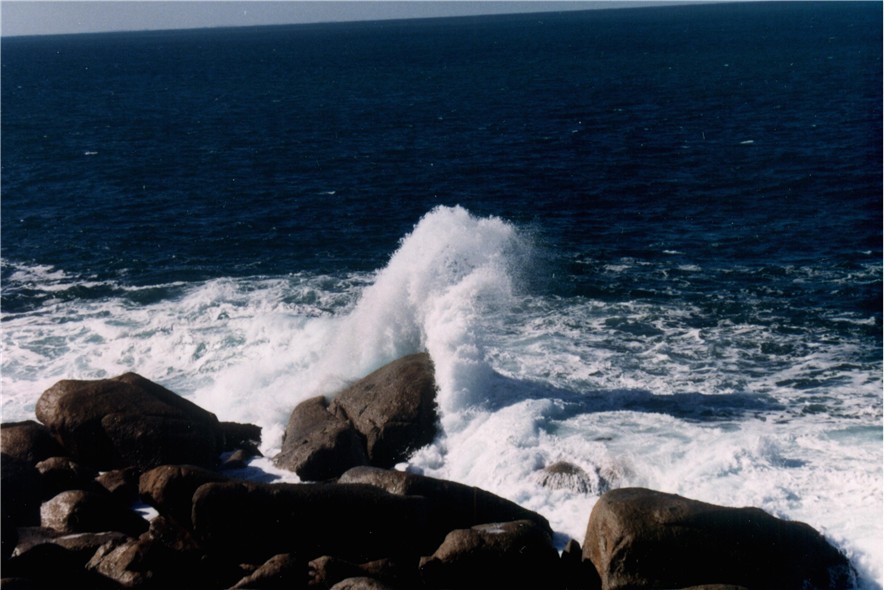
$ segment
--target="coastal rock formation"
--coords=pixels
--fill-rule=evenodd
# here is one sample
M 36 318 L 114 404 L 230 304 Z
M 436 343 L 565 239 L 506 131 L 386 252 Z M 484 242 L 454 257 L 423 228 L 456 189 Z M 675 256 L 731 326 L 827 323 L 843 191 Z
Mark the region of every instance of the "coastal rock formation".
M 43 393 L 36 404 L 36 416 L 62 445 L 69 455 L 78 461 L 102 470 L 134 466 L 149 468 L 157 465 L 179 463 L 214 466 L 224 447 L 224 437 L 217 418 L 212 414 L 159 385 L 132 372 L 114 378 L 88 381 L 62 380 Z
M 195 537 L 210 551 L 217 555 L 252 562 L 263 562 L 275 554 L 295 552 L 311 558 L 328 554 L 359 561 L 415 553 L 428 543 L 423 541 L 427 522 L 427 504 L 425 499 L 412 496 L 396 496 L 370 486 L 354 484 L 263 484 L 241 481 L 203 484 L 193 495 L 192 524 Z
M 582 555 L 594 564 L 602 579 L 602 590 L 616 590 L 632 588 L 682 588 L 706 584 L 738 585 L 759 590 L 845 589 L 853 586 L 854 574 L 846 558 L 811 527 L 803 523 L 780 520 L 757 508 L 728 508 L 642 488 L 624 488 L 607 492 L 595 505 L 590 515 Z
M 492 493 L 476 487 L 416 474 L 370 467 L 356 467 L 343 474 L 339 479 L 339 484 L 366 484 L 400 496 L 419 496 L 427 499 L 429 508 L 427 533 L 435 536 L 434 543 L 440 543 L 449 531 L 471 527 L 482 523 L 531 520 L 552 535 L 548 521 L 540 515 Z
M 37 406 L 45 427 L 32 421 L 2 426 L 2 586 L 32 588 L 81 587 L 102 590 L 188 588 L 331 588 L 412 590 L 422 588 L 523 588 L 551 590 L 616 590 L 690 587 L 696 590 L 845 590 L 852 587 L 854 573 L 844 556 L 808 525 L 779 520 L 755 508 L 725 508 L 651 490 L 631 488 L 606 492 L 592 509 L 583 545 L 571 539 L 558 557 L 551 528 L 545 517 L 487 491 L 459 483 L 365 464 L 398 462 L 434 437 L 433 368 L 427 355 L 416 355 L 384 367 L 327 402 L 324 397 L 306 401 L 290 422 L 288 458 L 295 457 L 300 436 L 329 445 L 327 450 L 303 454 L 322 483 L 260 483 L 241 479 L 217 461 L 221 451 L 239 447 L 231 462 L 241 465 L 258 452 L 260 429 L 251 425 L 218 422 L 213 415 L 133 373 L 101 381 L 63 381 L 46 392 Z M 541 471 L 535 484 L 587 494 L 600 493 L 605 478 L 568 463 L 556 463 Z M 137 497 L 158 511 L 148 520 L 131 506 Z
M 304 401 L 296 406 L 292 413 L 284 435 L 281 452 L 273 459 L 278 466 L 293 471 L 306 481 L 322 481 L 336 477 L 352 466 L 368 464 L 365 441 L 349 421 L 328 410 L 328 402 L 322 395 Z
M 62 448 L 54 438 L 46 427 L 33 420 L 21 421 L 23 422 L 7 423 L 0 425 L 0 452 L 5 455 L 17 460 L 26 462 L 32 465 L 54 456 L 64 455 Z
M 434 554 L 421 560 L 420 569 L 422 579 L 429 588 L 485 589 L 490 588 L 563 588 L 563 581 L 559 576 L 559 558 L 549 531 L 534 521 L 519 520 L 510 522 L 482 524 L 466 529 L 457 529 L 450 532 Z
M 397 360 L 379 369 L 336 394 L 329 403 L 324 397 L 311 398 L 296 406 L 292 413 L 284 435 L 281 451 L 274 459 L 278 466 L 295 472 L 305 481 L 320 481 L 336 477 L 351 467 L 365 465 L 389 468 L 406 459 L 412 451 L 431 443 L 438 429 L 435 402 L 436 386 L 432 361 L 427 353 L 417 353 Z
M 136 536 L 148 529 L 148 522 L 127 507 L 117 504 L 109 495 L 81 490 L 68 490 L 57 495 L 42 504 L 40 511 L 41 526 L 63 533 L 72 533 L 117 531 Z
M 583 469 L 572 463 L 564 461 L 558 461 L 535 473 L 535 480 L 541 486 L 553 489 L 565 489 L 584 494 L 599 493 L 599 489 L 603 487 L 599 482 L 600 478 L 596 477 L 597 482 L 592 482 L 591 477 Z
M 412 452 L 432 442 L 437 432 L 436 397 L 436 384 L 433 364 L 428 353 L 418 353 L 406 356 L 384 366 L 356 382 L 336 395 L 330 404 L 332 413 L 344 416 L 366 440 L 366 450 L 370 465 L 389 468 L 407 459 Z

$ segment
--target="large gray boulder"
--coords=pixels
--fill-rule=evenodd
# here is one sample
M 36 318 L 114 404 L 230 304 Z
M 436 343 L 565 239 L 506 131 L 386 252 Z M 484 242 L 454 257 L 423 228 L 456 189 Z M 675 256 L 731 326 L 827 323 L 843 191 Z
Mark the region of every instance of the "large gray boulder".
M 330 402 L 322 397 L 311 398 L 295 406 L 285 432 L 280 452 L 274 459 L 278 466 L 295 472 L 305 481 L 320 481 L 336 477 L 351 467 L 369 465 L 389 468 L 407 459 L 413 451 L 432 442 L 437 430 L 437 420 L 435 400 L 436 388 L 433 365 L 428 354 L 418 353 L 401 358 L 379 369 L 336 394 Z
M 97 380 L 62 380 L 43 393 L 36 404 L 36 416 L 63 446 L 70 456 L 82 463 L 104 470 L 134 466 L 148 468 L 163 464 L 186 463 L 204 466 L 215 466 L 224 447 L 224 435 L 216 416 L 161 386 L 132 372 L 114 378 Z
M 295 472 L 304 481 L 321 481 L 334 478 L 354 465 L 366 465 L 369 461 L 366 453 L 365 440 L 348 420 L 329 411 L 327 400 L 322 395 L 304 401 L 296 406 L 292 413 L 284 435 L 281 451 L 274 460 L 278 466 Z
M 407 459 L 412 452 L 432 442 L 437 432 L 436 397 L 436 384 L 433 364 L 428 353 L 418 353 L 407 356 L 388 364 L 353 384 L 336 395 L 331 403 L 331 412 L 346 417 L 365 438 L 369 464 L 380 467 L 391 467 Z
M 639 488 L 624 488 L 606 492 L 595 505 L 590 516 L 583 546 L 583 557 L 592 561 L 601 577 L 603 590 L 618 590 L 632 588 L 680 588 L 714 584 L 743 586 L 757 590 L 780 590 L 845 589 L 853 587 L 855 575 L 847 559 L 820 534 L 805 523 L 780 520 L 757 508 L 730 508 L 705 503 L 670 494 Z

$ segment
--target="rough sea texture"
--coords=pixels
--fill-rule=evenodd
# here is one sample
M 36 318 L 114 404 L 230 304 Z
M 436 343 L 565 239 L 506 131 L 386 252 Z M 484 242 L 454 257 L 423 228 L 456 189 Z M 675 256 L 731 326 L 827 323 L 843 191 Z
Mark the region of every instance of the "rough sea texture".
M 39 393 L 61 378 L 106 378 L 133 369 L 228 419 L 263 425 L 265 456 L 275 454 L 291 407 L 309 396 L 331 392 L 402 354 L 427 349 L 436 365 L 443 435 L 409 460 L 408 468 L 482 487 L 543 513 L 562 536 L 582 539 L 590 508 L 607 487 L 643 486 L 731 506 L 752 505 L 814 526 L 851 557 L 866 588 L 881 588 L 883 575 L 882 4 L 765 2 L 489 17 L 188 31 L 2 38 L 2 419 L 30 419 Z M 540 487 L 536 470 L 562 459 L 578 465 L 592 477 L 591 492 Z

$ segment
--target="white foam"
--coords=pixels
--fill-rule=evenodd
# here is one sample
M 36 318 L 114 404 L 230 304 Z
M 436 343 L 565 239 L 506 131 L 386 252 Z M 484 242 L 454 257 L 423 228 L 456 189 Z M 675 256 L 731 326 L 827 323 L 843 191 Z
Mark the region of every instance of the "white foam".
M 384 267 L 375 274 L 227 279 L 175 286 L 175 296 L 146 305 L 135 303 L 126 288 L 115 286 L 109 298 L 48 302 L 38 310 L 3 317 L 3 420 L 32 418 L 36 396 L 59 378 L 106 378 L 132 369 L 188 397 L 227 420 L 253 422 L 263 427 L 263 451 L 268 458 L 277 451 L 290 409 L 307 396 L 333 393 L 346 383 L 404 354 L 427 349 L 435 362 L 444 433 L 400 467 L 483 487 L 544 514 L 557 531 L 582 541 L 591 506 L 605 487 L 646 486 L 720 504 L 759 506 L 779 516 L 806 521 L 830 537 L 870 579 L 882 580 L 882 374 L 846 360 L 864 356 L 857 342 L 834 337 L 827 329 L 777 331 L 770 323 L 712 318 L 687 302 L 600 301 L 521 293 L 515 281 L 532 249 L 516 227 L 498 218 L 477 218 L 460 207 L 437 208 L 422 217 Z M 569 461 L 584 470 L 595 485 L 590 493 L 540 487 L 536 471 L 557 461 Z M 81 280 L 49 267 L 17 267 L 12 280 L 66 289 Z M 606 270 L 620 274 L 645 263 L 625 258 Z M 256 463 L 266 472 L 289 479 L 266 459 Z M 866 318 L 842 315 L 834 323 L 865 322 Z M 799 267 L 788 271 L 799 280 L 814 270 Z

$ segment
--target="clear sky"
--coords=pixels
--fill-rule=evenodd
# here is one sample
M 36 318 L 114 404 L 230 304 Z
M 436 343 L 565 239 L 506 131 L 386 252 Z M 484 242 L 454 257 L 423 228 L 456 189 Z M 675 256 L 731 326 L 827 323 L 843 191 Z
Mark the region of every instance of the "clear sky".
M 306 23 L 351 20 L 369 20 L 568 10 L 676 3 L 663 0 L 625 2 L 613 0 L 593 1 L 472 1 L 468 0 L 448 1 L 427 0 L 409 1 L 221 1 L 207 0 L 173 1 L 161 0 L 83 1 L 64 0 L 48 1 L 0 0 L 0 30 L 3 36 L 93 32 L 110 31 Z

